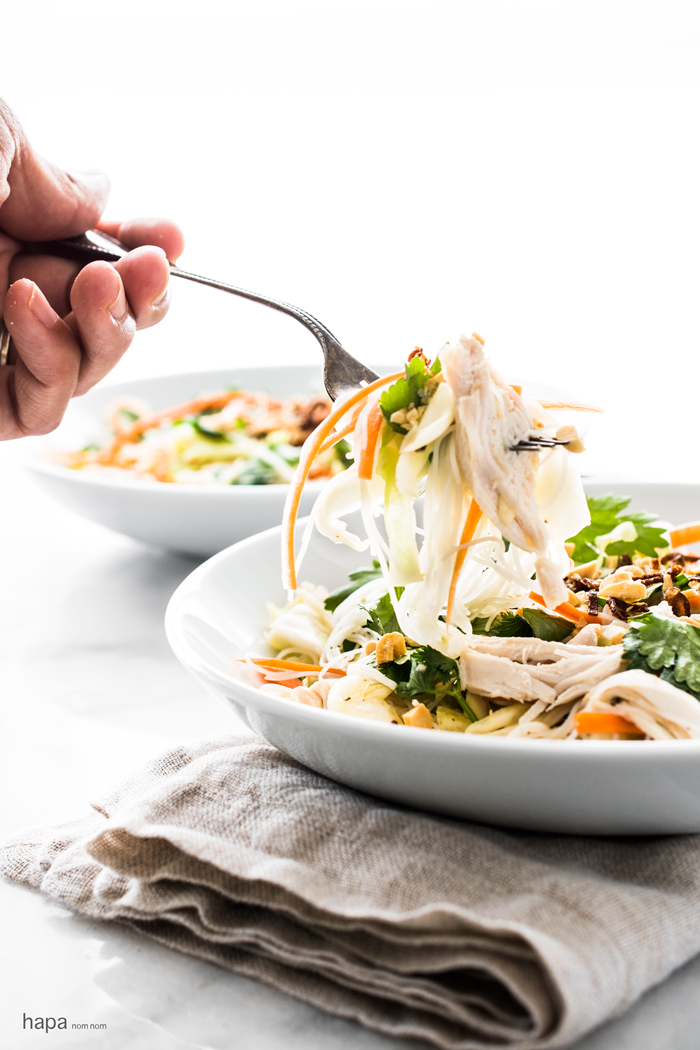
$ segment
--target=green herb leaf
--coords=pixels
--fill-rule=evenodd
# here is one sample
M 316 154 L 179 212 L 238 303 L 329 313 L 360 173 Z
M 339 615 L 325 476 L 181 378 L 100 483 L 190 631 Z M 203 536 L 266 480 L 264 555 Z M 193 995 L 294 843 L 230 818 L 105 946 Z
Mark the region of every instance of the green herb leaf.
M 389 594 L 383 595 L 374 607 L 369 611 L 369 617 L 365 626 L 381 635 L 389 633 L 402 633 Z
M 139 413 L 133 410 L 126 407 L 122 407 L 118 409 L 118 414 L 124 419 L 129 422 L 134 422 L 140 418 L 141 418 Z
M 505 612 L 495 617 L 487 631 L 488 618 L 476 618 L 472 623 L 472 629 L 475 634 L 502 637 L 532 637 L 533 629 L 523 617 L 511 612 Z
M 274 483 L 277 477 L 276 472 L 267 464 L 257 459 L 251 459 L 246 469 L 232 480 L 231 484 L 238 485 L 262 485 Z
M 372 568 L 360 568 L 349 574 L 350 583 L 336 589 L 325 599 L 324 604 L 327 611 L 332 612 L 351 594 L 365 584 L 381 576 L 381 570 L 379 562 L 373 558 L 373 564 Z
M 396 683 L 396 692 L 405 699 L 411 699 L 418 696 L 433 695 L 437 692 L 453 696 L 457 693 L 462 694 L 459 685 L 459 669 L 457 661 L 446 656 L 429 646 L 420 646 L 409 650 L 408 655 L 401 660 L 379 665 L 380 671 Z
M 631 628 L 623 637 L 623 646 L 629 669 L 640 669 L 657 676 L 700 699 L 700 630 L 692 625 L 663 618 L 647 613 L 630 621 Z
M 381 395 L 379 403 L 385 419 L 392 429 L 403 434 L 407 433 L 407 429 L 395 423 L 391 423 L 390 417 L 394 413 L 419 403 L 420 392 L 431 377 L 430 371 L 426 371 L 425 364 L 421 356 L 416 356 L 405 366 L 405 378 L 401 378 L 393 384 Z
M 606 555 L 618 555 L 627 554 L 631 557 L 638 552 L 646 556 L 655 557 L 658 549 L 663 549 L 668 545 L 664 535 L 664 530 L 650 523 L 658 521 L 657 515 L 644 511 L 623 513 L 630 502 L 630 497 L 618 497 L 611 494 L 600 497 L 589 497 L 587 501 L 591 517 L 591 523 L 566 542 L 574 544 L 573 559 L 577 565 L 597 558 L 600 553 L 595 541 L 600 537 L 609 534 L 622 522 L 632 522 L 638 536 L 632 541 L 619 540 L 609 543 L 606 548 Z
M 533 635 L 539 639 L 547 641 L 561 641 L 570 635 L 574 629 L 574 624 L 568 620 L 550 615 L 540 610 L 530 609 L 523 609 L 522 615 L 532 630 Z
M 219 430 L 209 426 L 203 413 L 192 419 L 192 426 L 199 436 L 211 441 L 222 442 L 228 441 L 227 436 Z
M 346 469 L 355 462 L 353 456 L 347 454 L 352 452 L 352 446 L 345 439 L 341 439 L 334 447 L 334 454 L 340 462 L 344 469 Z

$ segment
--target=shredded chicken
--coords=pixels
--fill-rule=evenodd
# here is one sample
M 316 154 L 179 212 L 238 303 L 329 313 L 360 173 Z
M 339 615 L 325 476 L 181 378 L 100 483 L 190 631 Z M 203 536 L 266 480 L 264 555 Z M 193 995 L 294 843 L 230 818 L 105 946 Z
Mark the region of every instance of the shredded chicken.
M 693 696 L 654 675 L 636 669 L 612 675 L 591 691 L 583 710 L 615 713 L 635 723 L 643 733 L 654 739 L 700 738 L 700 704 Z
M 546 557 L 549 535 L 538 509 L 536 499 L 536 472 L 540 452 L 515 452 L 512 448 L 535 428 L 535 421 L 524 400 L 511 388 L 505 385 L 489 368 L 479 340 L 462 336 L 456 346 L 443 348 L 440 357 L 447 380 L 455 399 L 457 457 L 465 484 L 482 510 L 508 540 L 522 549 L 539 555 L 536 565 L 539 585 L 547 606 L 553 608 L 568 600 L 560 569 Z

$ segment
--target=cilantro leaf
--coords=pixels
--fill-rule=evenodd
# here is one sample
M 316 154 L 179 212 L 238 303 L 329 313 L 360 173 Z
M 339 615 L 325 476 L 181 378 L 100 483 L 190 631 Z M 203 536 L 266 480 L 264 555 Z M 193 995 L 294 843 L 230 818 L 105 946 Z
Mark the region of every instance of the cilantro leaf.
M 419 356 L 415 356 L 405 367 L 405 378 L 400 378 L 381 395 L 379 402 L 384 417 L 391 428 L 400 433 L 407 433 L 407 429 L 395 423 L 391 423 L 390 417 L 394 413 L 419 403 L 420 393 L 431 376 L 431 372 L 426 370 L 424 360 Z
M 456 701 L 472 723 L 478 719 L 461 690 L 458 663 L 429 646 L 419 646 L 409 651 L 407 656 L 401 660 L 381 665 L 381 672 L 395 682 L 396 693 L 404 699 L 411 699 L 422 696 L 452 697 Z
M 459 670 L 457 661 L 448 657 L 429 646 L 421 646 L 410 651 L 410 674 L 407 683 L 397 685 L 397 693 L 406 698 L 411 698 L 418 695 L 435 692 L 438 686 L 447 686 L 447 691 L 453 691 L 455 683 L 459 684 Z
M 369 612 L 369 618 L 365 625 L 367 627 L 381 635 L 389 633 L 402 633 L 389 594 L 383 595 L 374 607 Z
M 535 637 L 539 639 L 551 641 L 560 641 L 572 633 L 574 625 L 565 619 L 547 614 L 543 611 L 534 609 L 524 609 L 521 614 L 505 612 L 496 617 L 487 631 L 488 618 L 477 618 L 472 623 L 472 629 L 475 634 L 499 637 Z
M 511 612 L 505 612 L 495 617 L 487 631 L 486 626 L 490 619 L 486 617 L 478 618 L 472 621 L 472 629 L 475 634 L 499 637 L 532 637 L 533 629 L 523 617 Z
M 600 551 L 596 545 L 597 539 L 610 533 L 623 522 L 631 522 L 637 534 L 634 540 L 616 540 L 606 545 L 606 554 L 611 555 L 629 554 L 631 558 L 637 552 L 652 557 L 657 556 L 657 550 L 665 548 L 668 544 L 664 536 L 664 530 L 651 524 L 659 519 L 657 515 L 644 511 L 624 513 L 630 501 L 630 497 L 619 497 L 611 494 L 598 497 L 588 497 L 587 501 L 591 517 L 591 523 L 574 536 L 566 541 L 574 545 L 572 557 L 576 565 L 599 557 Z
M 550 615 L 540 610 L 528 608 L 523 610 L 522 615 L 531 629 L 534 636 L 539 639 L 549 641 L 561 641 L 572 633 L 575 625 L 568 620 Z
M 324 604 L 326 610 L 332 612 L 351 594 L 365 584 L 381 576 L 381 570 L 379 562 L 373 558 L 373 564 L 372 568 L 360 568 L 354 571 L 349 574 L 350 583 L 336 589 L 325 599 Z
M 628 661 L 628 669 L 640 669 L 657 676 L 700 699 L 700 630 L 693 625 L 666 619 L 648 613 L 634 619 L 630 624 L 631 628 L 623 637 L 624 658 Z

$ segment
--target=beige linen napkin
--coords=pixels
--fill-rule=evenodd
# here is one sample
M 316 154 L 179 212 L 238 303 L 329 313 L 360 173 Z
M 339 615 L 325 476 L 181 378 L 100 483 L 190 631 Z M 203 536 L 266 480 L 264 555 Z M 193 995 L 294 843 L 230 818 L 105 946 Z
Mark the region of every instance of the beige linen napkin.
M 390 1035 L 422 1038 L 449 1050 L 501 1046 L 525 1048 L 564 1046 L 629 1005 L 640 994 L 700 950 L 700 836 L 616 841 L 507 831 L 421 814 L 356 792 L 314 774 L 258 738 L 223 738 L 172 751 L 126 782 L 84 819 L 15 836 L 0 852 L 0 867 L 9 878 L 28 884 L 91 917 L 121 922 L 169 946 L 270 984 L 308 1003 Z

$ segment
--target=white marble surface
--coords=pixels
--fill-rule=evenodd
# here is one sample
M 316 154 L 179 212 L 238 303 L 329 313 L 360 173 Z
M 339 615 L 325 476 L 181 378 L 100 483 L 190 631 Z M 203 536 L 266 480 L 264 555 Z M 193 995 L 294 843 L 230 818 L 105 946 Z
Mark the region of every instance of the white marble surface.
M 126 773 L 177 741 L 235 730 L 234 717 L 193 682 L 170 653 L 161 622 L 169 595 L 195 562 L 150 550 L 70 515 L 38 493 L 14 462 L 13 447 L 0 448 L 0 473 L 3 588 L 0 629 L 2 661 L 0 836 L 27 826 L 70 819 L 84 813 L 88 803 Z M 144 1050 L 248 1047 L 266 1050 L 389 1050 L 418 1044 L 387 1039 L 313 1009 L 261 985 L 168 950 L 121 928 L 87 922 L 26 889 L 1 882 L 2 934 L 0 953 L 0 1049 L 19 1050 L 36 1046 Z M 700 1023 L 700 962 L 698 958 L 650 993 L 628 1013 L 578 1044 L 577 1050 L 696 1050 Z M 105 1029 L 46 1033 L 21 1030 L 23 1015 L 66 1017 L 69 1023 L 106 1025 Z

